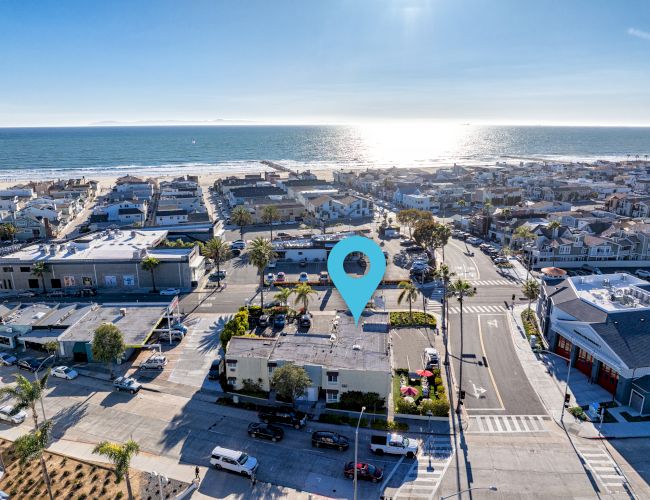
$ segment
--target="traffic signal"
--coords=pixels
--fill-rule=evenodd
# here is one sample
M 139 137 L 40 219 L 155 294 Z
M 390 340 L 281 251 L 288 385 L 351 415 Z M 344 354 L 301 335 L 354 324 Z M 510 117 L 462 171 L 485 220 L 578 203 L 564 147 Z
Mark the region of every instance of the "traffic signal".
M 569 393 L 565 394 L 564 405 L 565 408 L 568 408 L 570 405 L 570 401 L 571 397 Z

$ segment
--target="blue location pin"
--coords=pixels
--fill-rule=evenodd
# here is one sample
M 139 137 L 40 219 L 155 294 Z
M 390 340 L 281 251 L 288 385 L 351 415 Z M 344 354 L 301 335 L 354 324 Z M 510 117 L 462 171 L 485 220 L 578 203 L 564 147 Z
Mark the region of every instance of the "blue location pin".
M 383 278 L 386 268 L 385 257 L 381 249 L 373 240 L 359 236 L 353 236 L 342 240 L 333 247 L 328 258 L 328 271 L 332 280 L 348 306 L 357 324 L 366 305 Z M 345 272 L 343 264 L 346 257 L 353 252 L 364 253 L 370 262 L 368 274 L 358 278 L 351 277 Z

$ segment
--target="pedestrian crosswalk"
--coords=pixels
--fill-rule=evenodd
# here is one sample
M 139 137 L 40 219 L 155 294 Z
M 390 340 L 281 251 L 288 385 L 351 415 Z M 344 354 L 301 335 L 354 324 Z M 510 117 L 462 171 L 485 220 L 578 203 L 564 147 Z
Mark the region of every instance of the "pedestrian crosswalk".
M 404 481 L 393 497 L 395 500 L 418 499 L 432 499 L 438 488 L 455 452 L 454 447 L 448 436 L 430 436 L 421 448 L 416 460 L 412 465 Z
M 625 477 L 606 449 L 598 445 L 590 443 L 576 446 L 578 452 L 585 463 L 592 473 L 608 493 L 621 493 L 629 491 L 629 486 Z
M 502 280 L 470 280 L 470 283 L 474 286 L 517 286 L 517 283 L 514 281 L 500 279 Z
M 545 417 L 536 415 L 474 415 L 469 417 L 469 424 L 466 433 L 516 433 L 539 432 L 547 432 L 545 424 Z
M 474 313 L 480 313 L 487 314 L 502 313 L 509 310 L 504 303 L 500 305 L 463 305 L 463 314 Z M 427 312 L 430 312 L 440 314 L 442 309 L 441 303 L 437 301 L 432 300 L 427 303 Z M 460 314 L 460 306 L 449 306 L 449 314 Z

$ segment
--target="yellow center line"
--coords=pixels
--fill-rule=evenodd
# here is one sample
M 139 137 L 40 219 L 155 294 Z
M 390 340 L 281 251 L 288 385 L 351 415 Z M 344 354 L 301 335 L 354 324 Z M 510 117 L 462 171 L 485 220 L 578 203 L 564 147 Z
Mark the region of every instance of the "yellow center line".
M 492 364 L 488 363 L 487 369 L 493 386 L 502 409 L 505 410 L 504 404 L 500 394 L 492 372 L 490 366 Z M 483 337 L 482 333 L 481 320 L 482 315 L 480 313 L 478 316 L 478 325 L 480 342 L 484 357 L 487 361 L 487 356 L 484 345 Z

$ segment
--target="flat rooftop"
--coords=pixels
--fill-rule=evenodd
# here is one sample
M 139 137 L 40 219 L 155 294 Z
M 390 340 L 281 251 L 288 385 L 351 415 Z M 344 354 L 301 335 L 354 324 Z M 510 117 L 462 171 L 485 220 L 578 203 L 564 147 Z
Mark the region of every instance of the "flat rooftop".
M 579 276 L 567 278 L 573 288 L 577 297 L 591 305 L 609 313 L 630 310 L 639 310 L 650 309 L 650 299 L 649 282 L 627 273 L 614 273 L 599 275 Z
M 294 362 L 301 365 L 319 365 L 327 368 L 357 370 L 390 371 L 390 357 L 388 351 L 388 313 L 373 313 L 362 316 L 357 327 L 352 316 L 346 313 L 314 313 L 311 327 L 305 332 L 291 325 L 274 339 L 260 338 L 233 337 L 228 346 L 227 357 L 245 357 L 262 358 L 271 361 Z
M 113 324 L 118 327 L 124 336 L 126 346 L 143 346 L 166 312 L 167 304 L 94 304 L 91 310 L 72 326 L 60 337 L 60 341 L 67 341 L 88 342 L 92 340 L 95 329 L 105 323 Z M 121 309 L 126 309 L 126 314 L 122 316 Z
M 64 328 L 75 323 L 90 310 L 90 304 L 50 303 L 40 303 L 26 304 L 19 303 L 7 305 L 7 312 L 3 311 L 2 316 L 5 326 L 13 326 L 18 327 L 22 326 L 36 328 Z
M 68 263 L 90 261 L 109 261 L 132 260 L 140 262 L 145 251 L 149 251 L 149 254 L 155 253 L 155 257 L 164 260 L 178 261 L 189 254 L 193 249 L 174 249 L 170 252 L 166 249 L 160 249 L 154 248 L 167 237 L 167 230 L 148 231 L 134 230 L 120 230 L 110 229 L 90 234 L 62 244 L 37 244 L 29 246 L 0 258 L 0 262 L 7 263 L 31 263 L 37 261 L 42 261 L 54 263 Z

